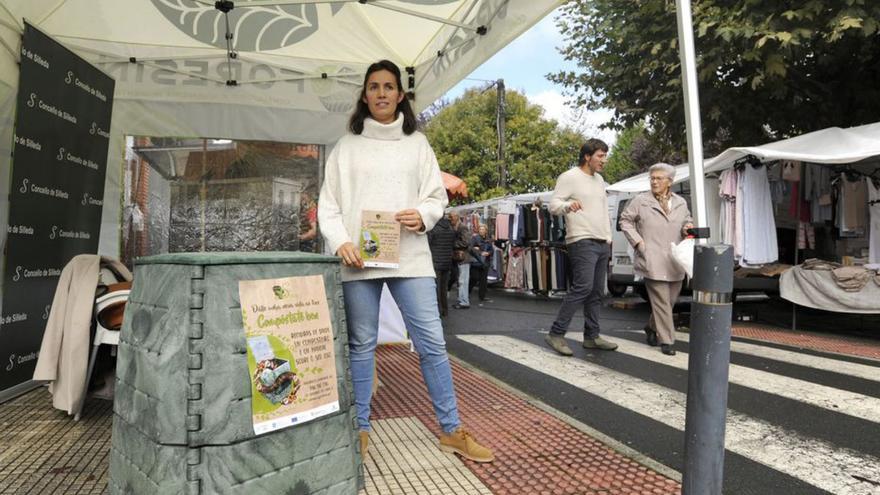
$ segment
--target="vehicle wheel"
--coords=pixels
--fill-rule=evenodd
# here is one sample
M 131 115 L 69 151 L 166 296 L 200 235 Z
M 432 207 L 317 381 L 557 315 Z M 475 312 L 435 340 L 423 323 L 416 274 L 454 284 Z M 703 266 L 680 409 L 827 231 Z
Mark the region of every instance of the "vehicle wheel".
M 634 286 L 635 291 L 641 298 L 647 302 L 649 302 L 649 298 L 648 293 L 646 286 L 642 285 L 636 285 L 638 286 Z
M 622 297 L 626 292 L 627 286 L 623 284 L 613 283 L 615 282 L 608 281 L 607 285 L 610 294 L 615 297 Z

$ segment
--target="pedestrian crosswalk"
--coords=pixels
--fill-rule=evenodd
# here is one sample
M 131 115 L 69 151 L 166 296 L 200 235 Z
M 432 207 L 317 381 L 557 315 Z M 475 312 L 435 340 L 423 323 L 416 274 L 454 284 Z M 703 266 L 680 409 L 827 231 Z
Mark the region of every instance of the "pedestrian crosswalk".
M 825 409 L 880 423 L 880 399 L 798 379 L 751 368 L 732 364 L 729 369 L 729 382 L 813 405 Z M 605 336 L 606 340 L 619 344 L 619 352 L 664 365 L 687 370 L 689 355 L 682 352 L 674 356 L 663 355 L 654 348 L 627 339 Z M 577 335 L 578 342 L 582 341 L 582 335 Z M 874 376 L 873 379 L 880 381 L 880 376 Z
M 594 396 L 680 431 L 684 431 L 686 396 L 683 392 L 652 380 L 650 370 L 670 369 L 686 370 L 688 361 L 687 352 L 668 357 L 632 338 L 605 336 L 620 346 L 617 352 L 644 365 L 647 374 L 638 376 L 614 369 L 603 359 L 593 359 L 589 356 L 565 358 L 533 340 L 509 335 L 459 335 L 458 338 L 488 353 L 583 390 L 586 396 Z M 811 436 L 807 428 L 794 428 L 789 424 L 777 424 L 763 417 L 738 411 L 735 404 L 729 403 L 725 442 L 727 450 L 828 492 L 843 495 L 880 494 L 880 454 L 874 449 L 863 451 L 837 444 L 826 436 Z M 848 421 L 869 422 L 873 431 L 880 435 L 880 386 L 864 393 L 841 389 L 813 382 L 808 379 L 735 364 L 730 367 L 730 383 L 818 410 L 823 418 L 850 417 Z M 731 352 L 865 380 L 872 387 L 880 382 L 880 364 L 858 363 L 743 342 L 732 342 Z M 679 334 L 680 340 L 687 340 L 687 335 Z

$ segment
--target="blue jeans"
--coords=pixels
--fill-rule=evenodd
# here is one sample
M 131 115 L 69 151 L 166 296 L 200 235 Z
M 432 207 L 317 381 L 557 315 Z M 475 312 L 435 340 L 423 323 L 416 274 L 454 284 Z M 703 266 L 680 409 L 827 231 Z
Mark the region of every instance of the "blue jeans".
M 458 298 L 457 302 L 460 306 L 469 307 L 469 293 L 470 289 L 469 285 L 470 271 L 471 266 L 469 262 L 458 264 L 459 271 L 458 282 Z
M 583 239 L 567 245 L 568 254 L 572 269 L 573 281 L 565 297 L 550 331 L 552 335 L 564 336 L 576 311 L 582 306 L 585 320 L 584 329 L 584 338 L 595 338 L 599 336 L 599 314 L 601 306 L 601 298 L 606 281 L 607 265 L 610 253 L 609 245 L 602 241 L 595 241 L 588 239 Z
M 443 431 L 449 433 L 457 429 L 460 423 L 449 361 L 446 352 L 444 335 L 438 311 L 435 279 L 427 277 L 412 278 L 390 278 L 344 282 L 343 287 L 349 336 L 350 359 L 358 426 L 360 430 L 370 431 L 369 421 L 380 303 L 383 284 L 387 284 L 400 310 L 414 346 L 419 355 L 420 367 L 439 423 Z

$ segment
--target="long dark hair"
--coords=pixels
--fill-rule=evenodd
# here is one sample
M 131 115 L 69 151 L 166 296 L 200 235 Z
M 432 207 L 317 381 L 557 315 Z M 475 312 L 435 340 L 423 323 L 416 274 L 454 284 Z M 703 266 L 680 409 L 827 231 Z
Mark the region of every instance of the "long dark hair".
M 364 77 L 362 88 L 356 103 L 356 108 L 350 118 L 348 126 L 351 132 L 360 135 L 363 131 L 365 118 L 371 116 L 368 105 L 364 101 L 365 97 L 366 85 L 371 74 L 381 70 L 385 70 L 391 73 L 395 76 L 397 86 L 400 93 L 405 95 L 402 83 L 400 71 L 396 64 L 388 60 L 381 60 L 369 66 Z M 417 123 L 416 118 L 408 98 L 406 95 L 397 105 L 396 112 L 396 117 L 402 113 L 404 117 L 403 128 L 403 132 L 407 135 L 412 134 L 417 128 Z

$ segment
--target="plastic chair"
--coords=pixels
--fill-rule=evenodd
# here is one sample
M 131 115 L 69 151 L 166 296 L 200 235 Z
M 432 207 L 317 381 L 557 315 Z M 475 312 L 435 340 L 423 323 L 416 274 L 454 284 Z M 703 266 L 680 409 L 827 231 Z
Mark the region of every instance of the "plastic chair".
M 95 316 L 96 328 L 93 341 L 93 346 L 88 365 L 86 380 L 86 392 L 90 382 L 100 345 L 107 344 L 107 345 L 118 346 L 120 329 L 109 329 L 103 326 L 99 316 L 103 310 L 114 304 L 123 303 L 127 301 L 131 290 L 119 290 L 108 293 L 96 299 L 95 304 Z M 79 421 L 85 401 L 84 398 L 79 410 L 76 414 L 74 420 Z M 115 354 L 115 348 L 111 351 Z

